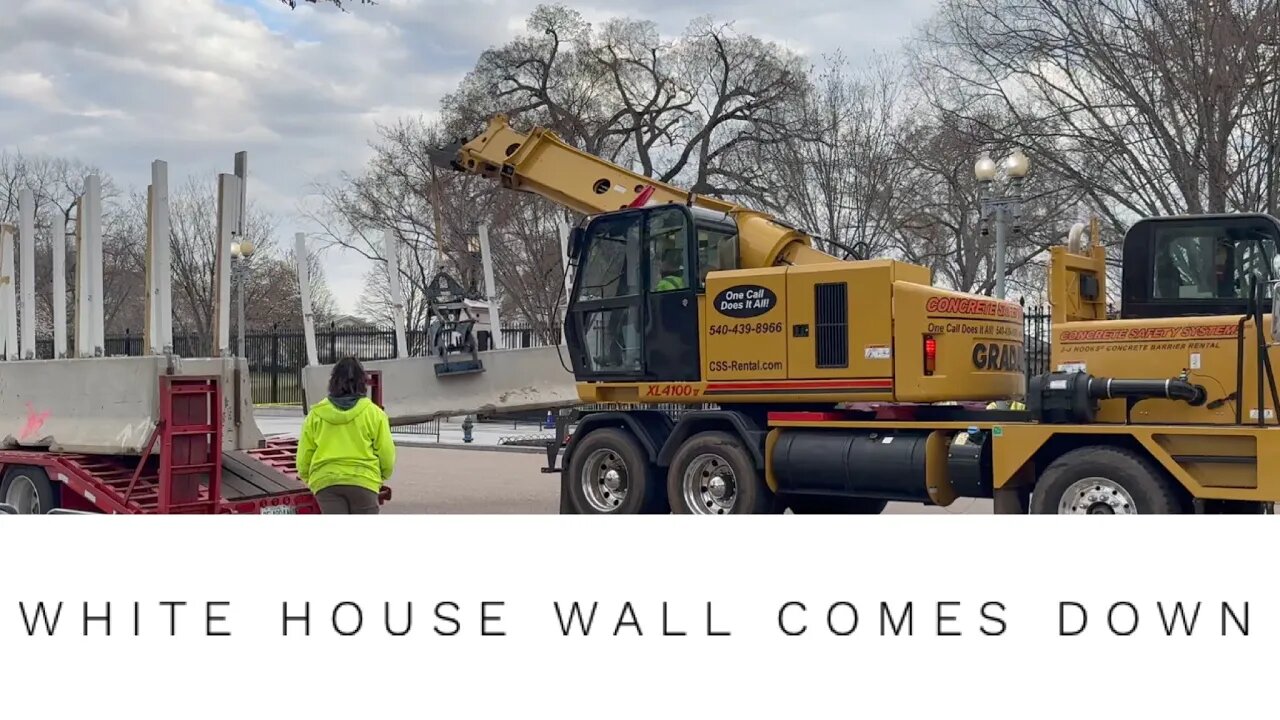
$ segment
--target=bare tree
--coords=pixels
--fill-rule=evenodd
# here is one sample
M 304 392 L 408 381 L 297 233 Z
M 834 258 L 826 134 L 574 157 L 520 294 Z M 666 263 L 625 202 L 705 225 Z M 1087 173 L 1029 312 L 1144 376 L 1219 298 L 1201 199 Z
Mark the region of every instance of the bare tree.
M 170 232 L 174 327 L 175 334 L 192 335 L 202 339 L 200 347 L 204 347 L 212 336 L 217 248 L 217 198 L 215 177 L 190 176 L 170 194 Z M 255 253 L 248 261 L 244 283 L 247 332 L 266 331 L 272 328 L 300 329 L 301 325 L 301 303 L 293 252 L 281 252 L 275 240 L 276 229 L 273 218 L 249 204 L 245 222 L 245 235 L 256 247 Z M 121 262 L 136 275 L 128 285 L 130 314 L 138 324 L 126 327 L 140 327 L 145 301 L 144 269 L 146 201 L 145 193 L 134 193 L 125 230 L 130 233 L 127 259 Z M 321 319 L 333 314 L 333 300 L 323 280 L 323 270 L 317 257 L 309 257 L 312 280 L 313 305 Z M 236 313 L 232 313 L 230 332 L 238 332 Z M 117 321 L 115 332 L 123 329 Z
M 933 79 L 932 96 L 939 111 L 975 122 L 995 141 L 1022 144 L 1041 166 L 1075 183 L 1117 229 L 1141 215 L 1255 210 L 1264 205 L 1274 147 L 1265 134 L 1276 127 L 1275 85 L 1278 2 L 1269 0 L 945 0 L 933 24 L 922 38 L 920 60 Z M 1000 119 L 1000 124 L 983 123 L 983 115 Z
M 779 138 L 777 142 L 764 144 L 746 161 L 760 168 L 772 189 L 767 196 L 769 208 L 815 235 L 819 248 L 838 256 L 883 257 L 894 248 L 899 210 L 905 191 L 901 188 L 905 175 L 899 166 L 898 143 L 905 122 L 899 117 L 903 102 L 903 77 L 889 59 L 879 58 L 852 75 L 847 68 L 845 58 L 837 52 L 827 63 L 801 102 L 785 111 L 797 113 L 805 130 L 802 135 Z
M 767 187 L 748 164 L 732 162 L 750 149 L 799 132 L 793 115 L 777 111 L 803 97 L 807 70 L 800 57 L 780 47 L 707 20 L 696 20 L 679 39 L 663 40 L 653 23 L 615 17 L 596 32 L 577 12 L 560 5 L 540 5 L 528 20 L 529 34 L 485 53 L 457 90 L 443 101 L 455 135 L 473 132 L 490 114 L 505 113 L 516 123 L 544 125 L 586 152 L 635 167 L 645 174 L 703 194 L 761 200 Z
M 108 314 L 119 308 L 124 285 L 115 281 L 113 259 L 118 256 L 119 238 L 112 230 L 119 224 L 120 194 L 111 177 L 99 169 L 74 160 L 47 156 L 26 156 L 20 153 L 0 152 L 0 222 L 17 223 L 19 194 L 25 189 L 32 190 L 35 203 L 37 237 L 36 242 L 36 314 L 38 335 L 52 335 L 54 302 L 51 271 L 53 242 L 67 242 L 66 233 L 75 231 L 76 205 L 88 176 L 97 175 L 100 179 L 103 203 L 104 251 L 104 281 L 105 309 Z M 74 308 L 76 259 L 74 244 L 66 247 L 67 294 L 61 301 Z M 21 304 L 21 277 L 14 282 Z M 20 247 L 15 247 L 15 258 L 20 263 Z M 68 324 L 73 322 L 74 312 L 67 312 Z
M 897 235 L 898 251 L 904 259 L 932 268 L 936 281 L 961 291 L 991 294 L 995 284 L 994 228 L 985 233 L 979 215 L 980 201 L 979 188 L 973 172 L 974 162 L 982 151 L 991 149 L 998 158 L 1002 148 L 981 140 L 980 125 L 948 116 L 938 117 L 923 116 L 903 137 L 899 149 L 900 171 L 905 174 L 903 199 L 899 209 Z M 1060 242 L 1067 229 L 1084 211 L 1080 191 L 1050 169 L 1040 169 L 1025 180 L 1020 193 L 1025 198 L 1021 219 L 1006 246 L 1006 276 L 1009 280 L 1009 295 L 1019 292 L 1040 295 L 1047 248 Z M 994 118 L 985 118 L 985 125 L 999 122 Z
M 416 120 L 403 120 L 392 126 L 380 128 L 380 138 L 372 144 L 374 154 L 362 175 L 343 177 L 339 182 L 318 186 L 314 202 L 302 212 L 320 228 L 318 235 L 323 247 L 343 246 L 380 266 L 385 264 L 383 233 L 390 229 L 404 253 L 399 262 L 406 302 L 425 303 L 427 290 L 438 271 L 450 272 L 474 295 L 482 294 L 483 277 L 479 254 L 477 227 L 482 220 L 493 218 L 495 203 L 512 203 L 516 199 L 500 192 L 484 179 L 439 170 L 430 160 L 427 149 L 441 145 L 445 136 L 439 127 Z M 372 284 L 361 307 L 379 317 L 389 317 L 385 269 L 374 267 L 369 277 Z M 424 303 L 419 311 L 406 312 L 409 329 L 425 329 L 426 313 Z

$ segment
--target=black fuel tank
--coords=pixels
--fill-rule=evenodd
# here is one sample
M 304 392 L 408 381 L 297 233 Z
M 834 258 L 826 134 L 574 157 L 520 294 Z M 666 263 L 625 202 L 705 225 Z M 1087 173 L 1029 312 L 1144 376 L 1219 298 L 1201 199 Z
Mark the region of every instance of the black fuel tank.
M 782 429 L 773 450 L 772 468 L 780 493 L 801 492 L 863 497 L 910 502 L 931 502 L 926 485 L 926 443 L 930 433 L 849 431 L 840 430 Z

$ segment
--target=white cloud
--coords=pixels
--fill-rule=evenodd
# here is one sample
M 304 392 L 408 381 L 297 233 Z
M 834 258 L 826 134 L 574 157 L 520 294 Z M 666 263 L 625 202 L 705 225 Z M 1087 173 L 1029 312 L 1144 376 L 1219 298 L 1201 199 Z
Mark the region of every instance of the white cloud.
M 303 3 L 293 12 L 276 0 L 7 0 L 0 20 L 0 134 L 5 149 L 74 157 L 104 168 L 125 186 L 144 187 L 151 159 L 168 159 L 175 182 L 190 174 L 208 177 L 231 169 L 233 153 L 246 149 L 250 159 L 250 193 L 254 203 L 278 216 L 282 245 L 303 226 L 295 215 L 312 182 L 361 169 L 377 125 L 405 115 L 430 115 L 483 50 L 521 33 L 535 0 L 381 0 L 373 7 L 352 2 L 347 13 Z M 801 51 L 820 52 L 841 47 L 854 59 L 867 49 L 890 47 L 928 13 L 932 0 L 793 0 L 675 0 L 627 5 L 571 1 L 593 23 L 622 13 L 654 20 L 665 34 L 678 34 L 696 17 L 707 15 Z M 327 276 L 344 309 L 354 309 L 365 265 L 348 256 L 335 254 L 326 261 Z

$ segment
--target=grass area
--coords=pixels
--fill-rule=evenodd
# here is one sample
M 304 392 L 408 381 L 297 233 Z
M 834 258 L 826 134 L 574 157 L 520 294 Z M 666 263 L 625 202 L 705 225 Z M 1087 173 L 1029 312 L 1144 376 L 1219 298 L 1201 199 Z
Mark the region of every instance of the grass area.
M 260 406 L 283 405 L 301 405 L 303 401 L 303 394 L 299 374 L 295 372 L 282 372 L 274 375 L 275 390 L 273 394 L 273 373 L 261 371 L 251 371 L 250 386 L 254 404 Z

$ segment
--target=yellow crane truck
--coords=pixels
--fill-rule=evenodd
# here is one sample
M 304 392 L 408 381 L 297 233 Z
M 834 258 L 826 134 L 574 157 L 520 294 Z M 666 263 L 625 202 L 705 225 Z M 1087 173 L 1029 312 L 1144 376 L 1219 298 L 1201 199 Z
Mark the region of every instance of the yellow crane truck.
M 1024 316 L 1018 304 L 935 287 L 926 267 L 889 259 L 843 260 L 813 248 L 812 236 L 767 214 L 672 187 L 573 148 L 544 127 L 523 134 L 496 115 L 481 134 L 433 153 L 438 164 L 495 180 L 508 189 L 538 194 L 586 216 L 571 234 L 568 251 L 573 277 L 564 329 L 569 361 L 584 404 L 616 404 L 627 409 L 588 413 L 578 422 L 555 469 L 559 442 L 550 451 L 550 472 L 560 472 L 562 513 L 880 513 L 890 501 L 949 506 L 958 498 L 992 498 L 997 513 L 1114 513 L 1268 512 L 1280 493 L 1280 433 L 1261 304 L 1270 296 L 1280 223 L 1265 214 L 1153 218 L 1133 224 L 1124 241 L 1121 317 L 1108 320 L 1104 248 L 1077 244 L 1051 249 L 1052 372 L 1026 380 Z M 1023 410 L 986 409 L 988 400 L 1026 399 Z M 697 405 L 674 418 L 653 405 Z

